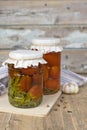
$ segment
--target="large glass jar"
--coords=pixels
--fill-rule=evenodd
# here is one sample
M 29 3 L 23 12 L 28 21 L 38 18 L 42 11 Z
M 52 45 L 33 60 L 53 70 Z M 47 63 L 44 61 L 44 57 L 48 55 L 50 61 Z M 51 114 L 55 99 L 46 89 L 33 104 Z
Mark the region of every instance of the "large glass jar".
M 52 94 L 57 92 L 60 88 L 60 78 L 61 62 L 61 55 L 62 47 L 59 47 L 58 45 L 60 41 L 60 39 L 50 38 L 41 38 L 37 39 L 34 39 L 33 38 L 32 43 L 30 48 L 33 50 L 38 50 L 42 52 L 43 53 L 43 57 L 47 62 L 48 63 L 44 65 L 44 70 L 43 85 L 44 85 L 43 88 L 44 94 Z
M 3 63 L 8 65 L 9 78 L 8 91 L 8 95 L 9 101 L 13 106 L 23 108 L 35 107 L 39 105 L 42 101 L 43 93 L 43 64 L 47 63 L 46 62 L 42 57 L 43 55 L 39 51 L 23 50 L 18 50 L 14 51 L 11 51 L 9 54 L 9 59 L 8 59 Z

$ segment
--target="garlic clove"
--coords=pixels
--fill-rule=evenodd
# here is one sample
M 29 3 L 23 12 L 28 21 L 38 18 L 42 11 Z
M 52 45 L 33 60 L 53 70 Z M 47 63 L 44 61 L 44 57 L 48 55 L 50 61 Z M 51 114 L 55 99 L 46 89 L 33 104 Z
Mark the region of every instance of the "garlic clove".
M 62 87 L 62 89 L 63 93 L 72 94 L 80 92 L 79 91 L 79 87 L 77 83 L 73 81 L 74 82 L 69 82 L 64 84 Z

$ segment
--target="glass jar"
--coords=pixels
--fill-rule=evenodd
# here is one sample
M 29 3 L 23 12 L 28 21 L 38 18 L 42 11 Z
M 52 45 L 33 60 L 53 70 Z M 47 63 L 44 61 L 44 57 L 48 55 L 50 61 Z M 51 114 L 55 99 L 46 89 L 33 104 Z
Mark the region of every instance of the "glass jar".
M 40 38 L 38 39 L 34 39 L 33 38 L 32 43 L 30 48 L 33 50 L 38 50 L 42 52 L 43 53 L 43 57 L 47 62 L 48 63 L 44 65 L 44 71 L 43 84 L 43 88 L 44 94 L 53 94 L 57 92 L 60 88 L 60 78 L 61 62 L 61 55 L 62 47 L 59 47 L 58 45 L 60 41 L 60 39 L 52 38 Z
M 9 78 L 8 91 L 8 95 L 9 101 L 12 105 L 16 107 L 23 108 L 35 107 L 39 105 L 42 101 L 43 93 L 43 64 L 47 63 L 46 62 L 42 57 L 42 56 L 41 52 L 37 51 L 39 52 L 28 50 L 17 50 L 9 53 L 9 59 L 8 59 L 3 63 L 8 65 Z

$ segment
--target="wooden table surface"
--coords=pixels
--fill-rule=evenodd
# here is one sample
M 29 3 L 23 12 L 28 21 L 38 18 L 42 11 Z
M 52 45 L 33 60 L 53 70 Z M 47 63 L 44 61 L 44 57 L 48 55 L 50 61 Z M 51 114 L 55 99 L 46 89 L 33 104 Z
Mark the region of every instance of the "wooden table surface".
M 0 112 L 0 130 L 87 130 L 87 84 L 83 85 L 85 86 L 80 87 L 80 89 L 79 93 L 74 95 L 70 95 L 62 94 L 54 106 L 49 114 L 45 117 L 40 117 L 28 116 L 18 115 L 10 113 L 4 113 Z M 2 57 L 2 53 L 0 50 L 0 58 L 1 62 L 4 57 Z M 3 52 L 6 56 L 8 52 L 6 50 L 5 54 L 3 50 Z M 25 110 L 26 112 L 26 109 Z

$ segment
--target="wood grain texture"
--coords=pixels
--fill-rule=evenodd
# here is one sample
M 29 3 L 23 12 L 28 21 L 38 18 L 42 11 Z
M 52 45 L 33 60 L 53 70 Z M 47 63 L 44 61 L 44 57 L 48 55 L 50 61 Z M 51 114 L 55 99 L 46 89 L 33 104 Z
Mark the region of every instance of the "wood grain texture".
M 49 26 L 39 26 L 41 27 L 36 26 L 32 27 L 34 26 L 21 27 L 23 26 L 16 28 L 18 27 L 7 27 L 9 26 L 2 28 L 0 30 L 0 46 L 1 50 L 3 48 L 14 48 L 12 49 L 21 48 L 29 48 L 29 47 L 31 43 L 32 39 L 40 37 L 51 37 L 60 38 L 61 41 L 60 41 L 59 45 L 65 48 L 87 48 L 87 27 L 83 28 L 79 27 L 57 27 L 53 26 L 55 27 Z
M 33 130 L 87 130 L 87 109 L 86 111 L 87 105 L 87 99 L 86 101 L 87 93 L 87 85 L 86 85 L 82 87 L 81 86 L 79 94 L 74 95 L 70 95 L 62 94 L 60 98 L 57 102 L 52 110 L 48 116 L 43 118 L 39 118 L 30 116 L 21 116 L 13 114 L 4 113 L 0 113 L 0 130 Z
M 73 71 L 78 73 L 82 73 L 86 74 L 87 72 L 87 49 L 65 49 L 62 51 L 61 62 L 61 67 L 64 68 L 69 69 Z M 0 67 L 2 63 L 2 62 L 8 58 L 8 55 L 11 50 L 0 50 Z
M 37 0 L 33 1 L 29 0 L 31 1 L 26 0 L 26 1 L 21 0 L 15 1 L 9 0 L 0 1 L 0 48 L 27 48 L 30 44 L 32 39 L 34 38 L 41 37 L 52 37 L 61 38 L 61 45 L 65 48 L 86 48 L 87 46 L 87 20 L 86 16 L 87 8 L 87 2 L 86 0 L 80 1 L 82 0 L 67 0 L 59 1 L 61 0 L 55 1 L 52 0 L 44 1 Z
M 81 0 L 61 0 L 63 1 L 59 0 L 54 0 L 55 3 L 55 1 L 63 2 L 66 1 L 68 2 L 77 1 L 83 1 Z M 53 1 L 53 0 L 33 0 L 34 1 L 45 1 L 45 2 L 49 1 Z M 1 1 L 14 1 L 12 0 L 0 0 Z M 27 1 L 33 1 L 31 0 L 24 0 Z M 14 0 L 17 1 L 22 1 L 20 0 Z M 85 1 L 87 0 L 82 0 Z
M 0 0 L 0 29 L 4 29 L 5 34 L 0 33 L 1 37 L 6 40 L 2 42 L 0 37 L 0 65 L 7 57 L 10 50 L 1 50 L 7 48 L 13 49 L 18 47 L 22 47 L 22 42 L 24 45 L 25 41 L 28 45 L 27 35 L 21 35 L 27 31 L 27 28 L 31 32 L 28 39 L 35 38 L 33 37 L 45 36 L 49 37 L 49 36 L 62 38 L 61 45 L 64 47 L 73 43 L 77 42 L 77 44 L 73 44 L 72 48 L 73 47 L 76 48 L 75 45 L 77 45 L 77 48 L 86 48 L 87 44 L 86 33 L 87 35 L 87 0 L 54 0 L 32 0 L 27 0 L 23 1 L 19 0 Z M 76 95 L 68 95 L 62 94 L 62 95 L 48 116 L 43 118 L 39 118 L 30 116 L 20 116 L 15 114 L 3 113 L 0 112 L 0 130 L 87 130 L 87 83 L 86 85 L 80 88 L 80 92 Z M 85 49 L 68 49 L 70 50 L 65 49 L 62 53 L 62 67 L 73 70 L 73 71 L 81 73 L 87 73 L 87 50 Z M 10 29 L 14 32 L 16 33 L 12 33 L 8 36 L 6 32 Z M 77 34 L 76 38 L 72 37 L 71 39 L 71 36 L 75 36 L 75 34 Z M 81 32 L 81 34 L 78 38 L 78 36 Z M 74 34 L 70 36 L 69 34 Z M 79 44 L 79 43 L 83 43 L 84 44 Z M 76 33 L 76 32 L 80 32 L 80 33 Z
M 61 65 L 62 63 L 62 68 L 70 69 L 71 70 L 78 73 L 87 73 L 87 59 L 86 61 L 87 57 L 87 49 L 64 49 L 62 53 L 62 61 Z
M 19 24 L 26 25 L 32 24 L 35 25 L 52 25 L 69 24 L 87 24 L 87 14 L 86 16 L 87 8 L 87 1 L 78 1 L 80 0 L 74 1 L 54 1 L 36 1 L 32 2 L 34 1 L 12 1 L 8 0 L 10 1 L 0 1 L 0 25 L 21 25 Z

